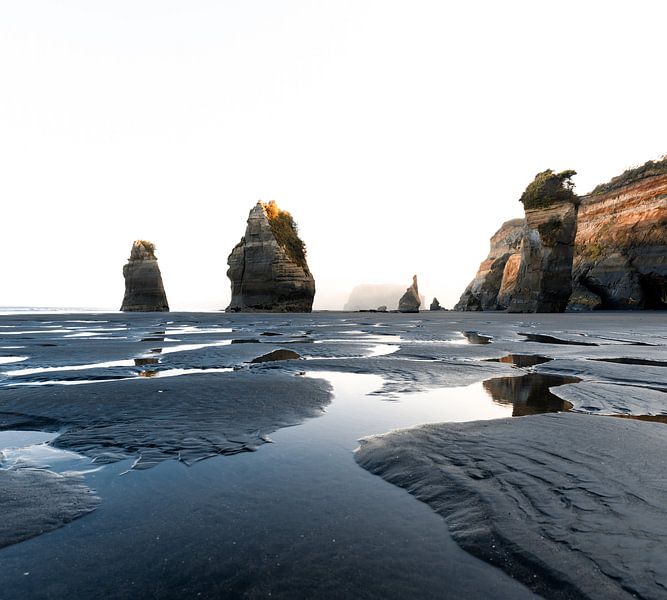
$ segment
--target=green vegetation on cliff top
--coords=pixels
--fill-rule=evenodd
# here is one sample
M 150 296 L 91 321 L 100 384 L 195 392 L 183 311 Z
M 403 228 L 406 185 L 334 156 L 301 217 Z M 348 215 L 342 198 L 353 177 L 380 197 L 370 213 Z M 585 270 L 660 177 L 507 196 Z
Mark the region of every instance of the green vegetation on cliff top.
M 596 186 L 590 195 L 598 195 L 610 192 L 648 177 L 659 175 L 667 174 L 667 155 L 659 160 L 651 160 L 640 166 L 626 170 L 622 174 L 612 178 L 609 182 Z
M 546 208 L 555 204 L 569 202 L 576 203 L 578 198 L 572 189 L 574 185 L 571 179 L 577 173 L 573 170 L 568 170 L 558 173 L 554 173 L 550 168 L 536 175 L 534 181 L 530 183 L 522 195 L 520 199 L 526 210 L 542 208 Z
M 304 242 L 298 237 L 298 228 L 290 213 L 280 209 L 274 200 L 267 203 L 261 203 L 270 224 L 272 232 L 278 244 L 284 248 L 290 259 L 305 270 L 308 271 L 306 259 L 306 248 Z

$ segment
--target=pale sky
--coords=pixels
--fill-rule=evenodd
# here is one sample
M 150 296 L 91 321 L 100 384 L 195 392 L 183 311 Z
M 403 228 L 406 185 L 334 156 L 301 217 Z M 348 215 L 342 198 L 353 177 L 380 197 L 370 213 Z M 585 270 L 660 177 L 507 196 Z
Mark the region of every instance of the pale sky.
M 299 224 L 317 286 L 314 309 L 341 308 L 352 287 L 361 283 L 409 283 L 415 272 L 428 303 L 435 294 L 447 308 L 454 304 L 488 251 L 488 239 L 504 220 L 523 215 L 517 198 L 539 170 L 575 168 L 578 193 L 583 193 L 627 168 L 667 153 L 665 53 L 666 2 L 488 1 L 473 2 L 365 0 L 342 1 L 0 0 L 0 194 L 2 209 L 0 306 L 63 306 L 119 309 L 124 289 L 122 269 L 135 238 L 155 241 L 169 302 L 173 310 L 224 309 L 230 297 L 226 258 L 243 233 L 248 212 L 258 199 L 275 199 Z

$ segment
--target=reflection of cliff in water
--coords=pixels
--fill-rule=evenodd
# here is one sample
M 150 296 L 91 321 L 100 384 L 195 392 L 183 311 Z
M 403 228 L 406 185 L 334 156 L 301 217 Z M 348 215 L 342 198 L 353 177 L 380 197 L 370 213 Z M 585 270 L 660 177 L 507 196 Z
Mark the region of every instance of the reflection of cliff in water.
M 569 411 L 573 406 L 568 402 L 563 400 L 551 392 L 549 388 L 561 385 L 581 382 L 579 378 L 567 376 L 537 373 L 529 373 L 519 377 L 506 377 L 494 378 L 483 382 L 484 389 L 496 403 L 513 405 L 513 416 L 521 416 L 551 412 Z
M 490 362 L 498 362 L 522 368 L 530 367 L 545 363 L 553 360 L 552 358 L 535 355 L 513 354 L 509 354 L 497 359 L 489 359 Z

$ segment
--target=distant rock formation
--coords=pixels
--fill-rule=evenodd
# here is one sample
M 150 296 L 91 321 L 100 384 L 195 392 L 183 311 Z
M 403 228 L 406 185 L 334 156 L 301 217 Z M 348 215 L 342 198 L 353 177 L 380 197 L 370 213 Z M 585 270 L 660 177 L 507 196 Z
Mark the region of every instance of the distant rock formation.
M 228 258 L 229 267 L 227 274 L 231 281 L 232 299 L 226 311 L 239 312 L 265 311 L 270 312 L 311 312 L 315 292 L 315 282 L 307 264 L 304 244 L 298 235 L 297 227 L 289 213 L 280 209 L 275 202 L 266 203 L 258 202 L 249 214 L 245 235 L 232 251 Z
M 384 284 L 361 284 L 354 287 L 351 292 L 343 308 L 346 311 L 356 311 L 374 308 L 385 305 L 389 310 L 397 310 L 398 303 L 398 299 L 404 290 L 403 285 L 390 283 Z
M 169 311 L 169 308 L 153 243 L 143 240 L 136 240 L 133 244 L 128 262 L 123 266 L 123 274 L 125 281 L 125 294 L 120 311 L 131 312 L 160 312 Z
M 517 279 L 520 260 L 521 256 L 520 249 L 526 229 L 525 219 L 514 219 L 504 223 L 491 239 L 489 255 L 481 264 L 475 277 L 465 290 L 454 310 L 470 311 L 491 310 L 503 310 L 508 307 Z
M 521 245 L 521 257 L 515 285 L 508 308 L 509 312 L 564 312 L 572 291 L 572 269 L 579 200 L 572 190 L 571 177 L 576 174 L 573 170 L 556 174 L 548 170 L 537 175 L 521 197 L 526 216 L 526 230 Z
M 430 305 L 429 310 L 432 311 L 438 311 L 442 310 L 442 308 L 437 298 L 435 297 L 434 297 L 432 302 Z
M 377 311 L 378 312 L 387 312 L 387 306 L 385 305 L 380 305 L 382 306 L 378 306 Z
M 413 275 L 413 282 L 400 299 L 398 305 L 399 312 L 406 313 L 414 313 L 419 312 L 419 308 L 421 304 L 421 301 L 418 289 L 417 279 L 417 275 Z
M 602 185 L 583 198 L 579 209 L 578 228 L 575 244 L 576 249 L 573 273 L 574 290 L 567 307 L 571 310 L 610 309 L 667 309 L 667 156 L 659 161 L 650 161 L 641 167 L 632 169 Z
M 571 293 L 566 306 L 566 310 L 619 309 L 667 309 L 667 156 L 627 171 L 580 198 L 576 218 L 576 235 L 574 239 L 571 284 L 567 279 L 573 213 L 572 202 L 561 202 L 547 206 L 526 206 L 527 223 L 508 244 L 497 243 L 510 231 L 505 231 L 510 223 L 522 224 L 523 219 L 507 222 L 492 238 L 491 251 L 456 306 L 456 310 L 501 310 L 508 307 L 512 310 L 562 310 L 564 296 L 571 285 Z M 507 259 L 501 277 L 496 276 L 501 267 L 493 264 L 503 253 L 510 250 L 514 251 Z M 517 240 L 522 249 L 516 253 Z

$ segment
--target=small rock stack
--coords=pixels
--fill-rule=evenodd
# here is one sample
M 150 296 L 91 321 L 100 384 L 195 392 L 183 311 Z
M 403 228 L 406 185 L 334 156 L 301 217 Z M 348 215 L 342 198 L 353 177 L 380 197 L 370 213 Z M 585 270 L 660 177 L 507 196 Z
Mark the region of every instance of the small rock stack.
M 144 240 L 136 240 L 133 244 L 128 262 L 123 266 L 123 274 L 125 281 L 125 293 L 121 308 L 125 312 L 161 312 L 170 311 L 157 259 L 155 255 L 155 244 Z
M 417 275 L 413 275 L 413 283 L 406 291 L 399 301 L 398 310 L 403 313 L 418 313 L 421 304 L 421 300 L 419 294 L 417 280 Z

